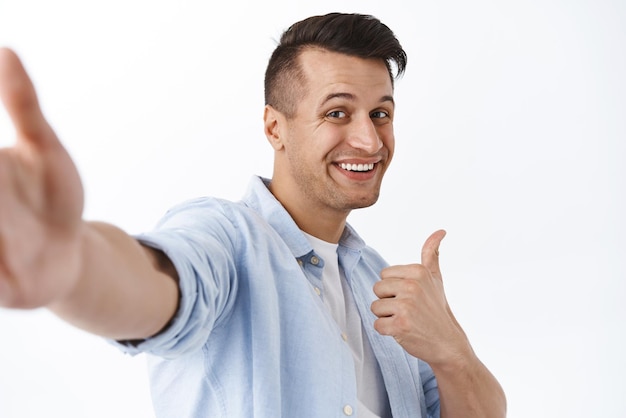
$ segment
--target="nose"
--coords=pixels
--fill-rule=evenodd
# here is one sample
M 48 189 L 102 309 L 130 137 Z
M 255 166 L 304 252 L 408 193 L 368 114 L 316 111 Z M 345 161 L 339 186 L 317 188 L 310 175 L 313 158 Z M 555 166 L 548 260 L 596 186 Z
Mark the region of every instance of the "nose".
M 353 148 L 360 149 L 370 154 L 374 154 L 380 150 L 383 146 L 383 144 L 376 127 L 371 118 L 368 116 L 356 119 L 351 123 L 350 130 L 347 143 Z

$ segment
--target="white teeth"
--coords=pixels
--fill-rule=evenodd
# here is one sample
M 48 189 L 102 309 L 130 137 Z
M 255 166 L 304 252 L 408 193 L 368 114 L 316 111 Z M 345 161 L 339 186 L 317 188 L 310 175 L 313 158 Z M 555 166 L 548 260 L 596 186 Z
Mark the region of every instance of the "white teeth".
M 369 171 L 373 169 L 374 165 L 373 163 L 367 164 L 351 164 L 341 163 L 340 165 L 342 169 L 350 171 L 357 171 L 361 172 L 365 171 Z

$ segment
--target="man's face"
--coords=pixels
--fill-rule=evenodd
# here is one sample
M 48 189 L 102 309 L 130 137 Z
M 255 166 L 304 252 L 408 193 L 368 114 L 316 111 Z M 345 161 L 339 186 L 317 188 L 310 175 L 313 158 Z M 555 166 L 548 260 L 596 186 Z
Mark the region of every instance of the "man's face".
M 377 201 L 383 176 L 391 160 L 394 148 L 393 117 L 394 108 L 392 83 L 387 68 L 382 60 L 367 60 L 318 49 L 308 49 L 301 54 L 300 63 L 305 79 L 305 95 L 298 100 L 295 115 L 291 118 L 281 117 L 280 142 L 276 155 L 274 179 L 282 203 L 298 202 L 314 211 L 325 211 L 329 209 L 345 213 L 352 209 L 370 206 Z

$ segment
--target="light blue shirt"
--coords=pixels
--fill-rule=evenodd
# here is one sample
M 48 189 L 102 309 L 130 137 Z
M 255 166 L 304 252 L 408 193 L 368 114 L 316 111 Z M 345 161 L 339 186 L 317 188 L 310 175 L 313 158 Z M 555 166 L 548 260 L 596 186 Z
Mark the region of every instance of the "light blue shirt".
M 171 259 L 179 275 L 181 296 L 178 310 L 170 325 L 164 332 L 135 346 L 119 344 L 129 354 L 148 352 L 152 395 L 157 417 L 189 418 L 211 417 L 324 418 L 358 416 L 356 379 L 352 352 L 323 302 L 324 290 L 321 278 L 323 262 L 287 212 L 266 187 L 267 180 L 254 177 L 242 202 L 231 202 L 214 198 L 196 199 L 169 210 L 155 230 L 137 237 L 144 244 L 160 249 Z M 379 335 L 373 328 L 375 317 L 370 310 L 371 302 L 376 299 L 372 289 L 386 263 L 378 254 L 364 243 L 351 227 L 347 226 L 339 243 L 338 256 L 362 319 L 364 328 L 380 367 L 394 417 L 439 417 L 439 397 L 435 376 L 428 365 L 405 352 L 392 337 Z

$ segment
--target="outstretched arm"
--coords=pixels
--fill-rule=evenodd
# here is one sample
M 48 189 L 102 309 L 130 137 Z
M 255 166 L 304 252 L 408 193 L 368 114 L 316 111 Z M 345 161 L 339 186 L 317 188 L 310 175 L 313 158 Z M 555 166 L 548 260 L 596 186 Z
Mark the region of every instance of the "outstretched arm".
M 178 301 L 176 274 L 169 260 L 161 253 L 143 246 L 118 228 L 101 223 L 87 222 L 82 219 L 83 203 L 83 190 L 75 165 L 41 112 L 34 88 L 18 57 L 9 49 L 0 49 L 0 98 L 16 130 L 16 141 L 13 147 L 0 149 L 0 306 L 15 308 L 47 307 L 69 322 L 90 332 L 114 339 L 138 339 L 148 337 L 160 331 L 174 314 Z
M 372 303 L 372 311 L 379 317 L 375 323 L 375 328 L 380 334 L 393 336 L 408 353 L 425 361 L 430 365 L 437 379 L 440 398 L 441 416 L 445 418 L 458 417 L 503 418 L 506 414 L 506 401 L 504 393 L 496 379 L 476 356 L 464 332 L 456 320 L 450 309 L 445 296 L 439 262 L 439 245 L 445 235 L 445 231 L 437 231 L 428 238 L 422 249 L 422 263 L 402 266 L 394 266 L 384 269 L 381 274 L 382 280 L 375 285 L 374 292 L 380 298 Z

